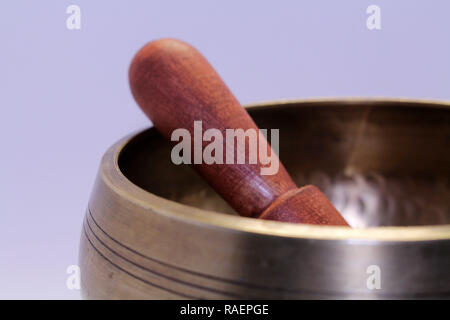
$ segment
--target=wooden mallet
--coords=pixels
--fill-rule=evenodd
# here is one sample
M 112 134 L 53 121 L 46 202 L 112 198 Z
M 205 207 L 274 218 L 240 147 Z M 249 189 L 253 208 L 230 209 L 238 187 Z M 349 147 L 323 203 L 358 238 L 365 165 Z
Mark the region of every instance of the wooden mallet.
M 253 129 L 259 132 L 258 128 L 247 112 L 236 99 L 209 63 L 196 49 L 184 42 L 172 39 L 161 39 L 147 44 L 136 54 L 130 66 L 129 75 L 131 89 L 135 99 L 143 111 L 151 120 L 160 133 L 170 140 L 173 131 L 180 128 L 187 129 L 194 138 L 194 121 L 202 121 L 203 130 L 214 128 L 225 134 L 226 129 Z M 259 157 L 256 163 L 232 163 L 192 164 L 198 172 L 241 216 L 297 223 L 348 226 L 346 222 L 322 192 L 315 187 L 310 185 L 298 188 L 280 162 L 277 173 L 270 175 L 261 175 L 261 168 L 265 166 Z M 248 147 L 233 154 L 235 160 L 238 152 L 244 152 L 248 157 Z M 203 141 L 203 147 L 210 143 Z M 271 159 L 277 157 L 273 152 Z M 260 135 L 258 139 L 266 139 Z M 224 155 L 227 150 L 224 145 Z

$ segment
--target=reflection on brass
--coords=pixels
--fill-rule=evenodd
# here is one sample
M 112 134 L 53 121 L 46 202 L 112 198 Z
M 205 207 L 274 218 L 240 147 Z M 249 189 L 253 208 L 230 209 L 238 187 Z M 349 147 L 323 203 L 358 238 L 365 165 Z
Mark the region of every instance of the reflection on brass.
M 135 299 L 198 298 L 220 299 L 237 298 L 332 298 L 450 298 L 450 119 L 450 104 L 445 102 L 387 99 L 323 99 L 269 103 L 250 106 L 248 110 L 260 128 L 280 128 L 280 158 L 298 185 L 313 184 L 320 188 L 354 228 L 300 225 L 240 217 L 187 166 L 176 166 L 170 162 L 170 146 L 153 128 L 126 138 L 113 145 L 103 157 L 83 226 L 80 251 L 80 265 L 82 269 L 82 293 L 84 298 L 131 298 Z M 367 267 L 378 265 L 381 271 L 381 289 L 369 289 Z

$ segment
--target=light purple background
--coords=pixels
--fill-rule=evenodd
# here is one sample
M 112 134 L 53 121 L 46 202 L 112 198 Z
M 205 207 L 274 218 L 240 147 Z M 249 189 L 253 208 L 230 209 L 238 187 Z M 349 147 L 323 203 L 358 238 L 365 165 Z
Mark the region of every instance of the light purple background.
M 242 103 L 283 98 L 336 96 L 382 96 L 450 99 L 450 2 L 421 0 L 285 1 L 153 1 L 72 0 L 35 1 L 1 0 L 0 5 L 0 140 L 1 144 L 0 171 L 1 226 L 0 231 L 0 298 L 79 298 L 79 292 L 66 289 L 66 267 L 78 262 L 78 247 L 82 220 L 101 156 L 108 146 L 126 134 L 149 125 L 148 121 L 135 105 L 128 88 L 127 69 L 133 55 L 145 42 L 162 37 L 177 37 L 193 44 L 210 60 Z M 366 27 L 366 9 L 371 3 L 381 6 L 382 31 L 369 31 Z M 81 7 L 82 30 L 69 31 L 66 27 L 66 7 L 74 3 Z

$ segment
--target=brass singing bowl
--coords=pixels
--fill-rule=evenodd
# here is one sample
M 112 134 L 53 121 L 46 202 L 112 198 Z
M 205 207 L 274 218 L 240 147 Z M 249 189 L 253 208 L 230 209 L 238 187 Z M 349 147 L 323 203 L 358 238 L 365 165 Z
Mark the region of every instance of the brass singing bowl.
M 80 254 L 82 297 L 97 299 L 221 299 L 376 298 L 450 298 L 450 103 L 412 100 L 384 99 L 322 99 L 317 100 L 286 101 L 248 106 L 248 111 L 260 128 L 280 130 L 280 158 L 298 185 L 313 184 L 320 187 L 354 228 L 294 224 L 240 217 L 187 165 L 173 165 L 170 157 L 171 145 L 152 128 L 126 138 L 113 145 L 104 155 L 88 207 L 82 230 Z

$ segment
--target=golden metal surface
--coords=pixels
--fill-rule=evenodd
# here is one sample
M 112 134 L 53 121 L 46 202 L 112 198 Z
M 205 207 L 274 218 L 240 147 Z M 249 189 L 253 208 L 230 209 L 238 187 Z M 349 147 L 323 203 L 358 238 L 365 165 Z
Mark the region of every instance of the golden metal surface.
M 113 145 L 103 157 L 83 228 L 80 252 L 83 296 L 87 298 L 347 298 L 449 297 L 450 283 L 448 272 L 450 265 L 450 104 L 446 102 L 422 101 L 399 99 L 349 99 L 345 98 L 273 102 L 249 106 L 249 111 L 260 128 L 280 128 L 280 158 L 298 184 L 313 183 L 323 190 L 354 228 L 325 226 L 299 225 L 239 217 L 187 166 L 174 166 L 170 160 L 170 146 L 153 128 L 126 138 Z M 373 291 L 366 288 L 366 267 L 373 264 L 379 265 L 383 275 L 382 289 Z

